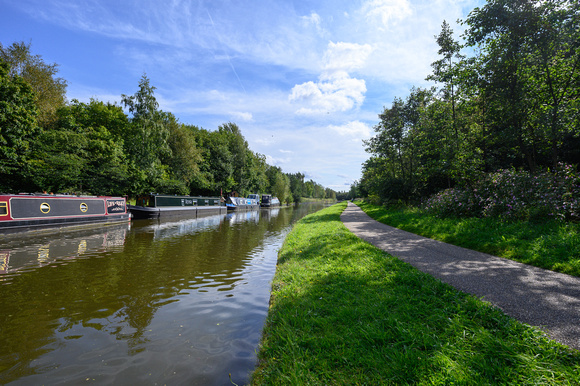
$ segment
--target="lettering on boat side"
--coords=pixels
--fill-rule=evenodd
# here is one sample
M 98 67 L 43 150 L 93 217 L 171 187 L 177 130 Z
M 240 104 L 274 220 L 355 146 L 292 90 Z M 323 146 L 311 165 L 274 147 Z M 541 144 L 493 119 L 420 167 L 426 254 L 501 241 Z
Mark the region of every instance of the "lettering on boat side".
M 107 200 L 107 212 L 110 213 L 124 213 L 126 210 L 125 205 L 125 201 L 123 200 L 117 200 L 113 199 L 111 200 Z

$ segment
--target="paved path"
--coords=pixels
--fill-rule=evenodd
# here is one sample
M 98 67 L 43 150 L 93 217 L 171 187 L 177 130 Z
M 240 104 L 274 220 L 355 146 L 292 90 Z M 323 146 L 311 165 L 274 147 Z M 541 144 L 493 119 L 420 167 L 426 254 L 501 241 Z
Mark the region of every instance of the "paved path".
M 398 258 L 464 292 L 472 294 L 493 304 L 520 321 L 543 329 L 555 340 L 574 348 L 580 350 L 580 278 L 554 272 L 455 246 L 416 235 L 378 222 L 372 219 L 357 206 L 349 202 L 348 206 L 341 216 L 341 220 L 349 230 L 359 237 Z

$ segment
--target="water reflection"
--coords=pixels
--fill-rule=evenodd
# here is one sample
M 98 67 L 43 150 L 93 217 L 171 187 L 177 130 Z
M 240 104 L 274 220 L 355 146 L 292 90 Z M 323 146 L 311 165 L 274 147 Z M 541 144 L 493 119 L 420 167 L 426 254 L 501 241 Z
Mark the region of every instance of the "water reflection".
M 135 228 L 135 232 L 153 232 L 153 240 L 158 240 L 183 236 L 186 235 L 190 235 L 201 232 L 218 229 L 223 222 L 226 215 L 224 214 L 219 215 L 183 220 L 174 222 L 154 220 L 144 220 L 136 223 L 139 225 Z
M 58 263 L 67 260 L 80 258 L 88 253 L 97 251 L 102 252 L 120 248 L 124 245 L 126 234 L 130 227 L 130 223 L 123 223 L 96 229 L 92 229 L 69 231 L 62 231 L 49 234 L 36 235 L 28 233 L 3 236 L 7 239 L 0 241 L 0 275 L 0 280 L 7 280 L 14 274 L 26 269 L 32 269 L 46 265 Z
M 218 385 L 230 384 L 229 373 L 235 383 L 243 384 L 255 363 L 255 353 L 268 307 L 270 284 L 275 269 L 277 253 L 292 221 L 318 208 L 305 206 L 298 210 L 290 208 L 236 213 L 175 222 L 135 221 L 123 228 L 108 229 L 92 234 L 62 234 L 57 237 L 18 239 L 0 243 L 0 267 L 4 281 L 0 286 L 0 384 L 76 383 L 90 381 L 102 384 L 157 383 Z
M 231 225 L 252 221 L 256 223 L 260 220 L 260 216 L 261 210 L 256 211 L 238 212 L 233 212 L 226 215 L 229 223 Z M 266 213 L 266 210 L 262 211 Z

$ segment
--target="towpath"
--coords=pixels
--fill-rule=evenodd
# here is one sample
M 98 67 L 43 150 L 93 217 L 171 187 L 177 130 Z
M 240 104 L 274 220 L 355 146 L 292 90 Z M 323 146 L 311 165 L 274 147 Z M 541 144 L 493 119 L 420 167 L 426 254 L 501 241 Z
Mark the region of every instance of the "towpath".
M 522 322 L 541 328 L 555 340 L 580 351 L 580 278 L 534 267 L 509 260 L 455 246 L 413 234 L 381 223 L 372 219 L 357 206 L 350 202 L 341 216 L 341 220 L 349 230 L 362 239 L 421 270 L 462 291 L 476 296 L 497 306 L 507 314 Z

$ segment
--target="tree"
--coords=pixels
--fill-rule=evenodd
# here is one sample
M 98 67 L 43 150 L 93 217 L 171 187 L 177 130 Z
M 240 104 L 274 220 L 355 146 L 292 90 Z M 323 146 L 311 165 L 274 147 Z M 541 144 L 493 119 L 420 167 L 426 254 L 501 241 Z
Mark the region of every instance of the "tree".
M 266 158 L 263 154 L 255 153 L 248 149 L 246 158 L 247 162 L 243 170 L 243 174 L 242 179 L 247 187 L 247 193 L 265 193 L 269 183 L 266 173 L 267 167 Z
M 452 124 L 455 135 L 455 141 L 459 141 L 459 136 L 457 124 L 456 109 L 455 86 L 455 64 L 453 59 L 461 60 L 463 57 L 460 53 L 461 45 L 453 39 L 453 31 L 447 22 L 443 20 L 442 29 L 439 35 L 435 37 L 440 48 L 438 54 L 443 56 L 441 59 L 432 63 L 434 73 L 426 78 L 429 80 L 433 80 L 444 84 L 444 90 L 445 99 L 450 101 L 452 109 Z
M 0 58 L 0 191 L 16 191 L 27 188 L 23 176 L 23 172 L 27 167 L 28 158 L 30 153 L 30 144 L 34 139 L 39 130 L 36 123 L 37 109 L 35 102 L 35 96 L 31 86 L 21 77 L 17 75 L 10 76 L 10 65 Z
M 530 58 L 531 70 L 534 75 L 534 88 L 538 101 L 532 119 L 538 133 L 547 139 L 552 167 L 556 167 L 560 159 L 559 149 L 563 144 L 563 139 L 580 133 L 574 119 L 566 111 L 575 110 L 578 103 L 578 86 L 580 86 L 580 31 L 578 27 L 580 20 L 580 3 L 576 2 L 552 0 L 541 3 L 535 7 L 540 13 L 537 32 L 531 35 L 531 46 Z M 545 126 L 549 130 L 542 130 Z
M 199 165 L 202 161 L 202 155 L 200 149 L 197 147 L 194 130 L 189 126 L 179 123 L 173 114 L 167 114 L 166 122 L 165 124 L 169 131 L 168 144 L 172 154 L 167 158 L 166 163 L 171 175 L 178 185 L 182 185 L 179 189 L 181 194 L 191 194 L 191 182 L 197 178 L 200 173 Z
M 127 118 L 119 106 L 98 101 L 92 99 L 88 104 L 73 100 L 70 105 L 61 108 L 56 112 L 57 119 L 41 133 L 33 148 L 33 155 L 30 162 L 35 166 L 30 172 L 30 177 L 38 190 L 59 192 L 121 195 L 127 192 L 128 169 L 122 139 L 111 133 L 107 127 L 119 129 L 129 125 Z
M 298 203 L 301 201 L 302 197 L 306 197 L 306 189 L 304 179 L 305 175 L 300 172 L 296 173 L 287 174 L 290 181 L 290 188 L 292 196 L 293 202 Z
M 281 202 L 292 203 L 292 197 L 290 189 L 290 182 L 288 176 L 281 172 L 275 174 L 274 184 L 272 185 L 271 190 L 273 196 L 277 197 Z
M 37 107 L 38 115 L 37 121 L 40 126 L 44 127 L 52 122 L 56 117 L 56 111 L 66 104 L 66 92 L 67 82 L 62 78 L 56 76 L 58 69 L 58 64 L 48 64 L 44 62 L 40 55 L 32 55 L 30 43 L 19 42 L 5 48 L 0 42 L 0 58 L 6 62 L 11 66 L 9 76 L 13 77 L 17 75 L 21 77 L 30 84 L 35 94 L 35 102 Z
M 535 0 L 490 0 L 483 8 L 472 11 L 465 22 L 470 26 L 466 32 L 468 45 L 481 47 L 480 75 L 480 87 L 485 94 L 489 105 L 488 115 L 489 128 L 494 131 L 493 138 L 496 142 L 496 147 L 507 153 L 503 162 L 516 166 L 526 165 L 533 173 L 537 167 L 537 148 L 539 144 L 537 136 L 530 124 L 531 113 L 536 107 L 533 99 L 532 74 L 529 70 L 529 56 L 531 47 L 531 37 L 537 33 L 540 22 L 540 16 Z
M 159 105 L 154 95 L 155 87 L 151 86 L 148 77 L 144 74 L 139 83 L 139 89 L 133 96 L 122 95 L 122 103 L 129 110 L 131 125 L 124 138 L 126 152 L 133 164 L 131 168 L 134 185 L 132 189 L 136 192 L 157 190 L 163 188 L 163 180 L 167 179 L 167 167 L 162 164 L 161 160 L 169 156 L 170 150 L 168 143 L 169 132 L 164 123 L 165 115 L 158 109 Z

